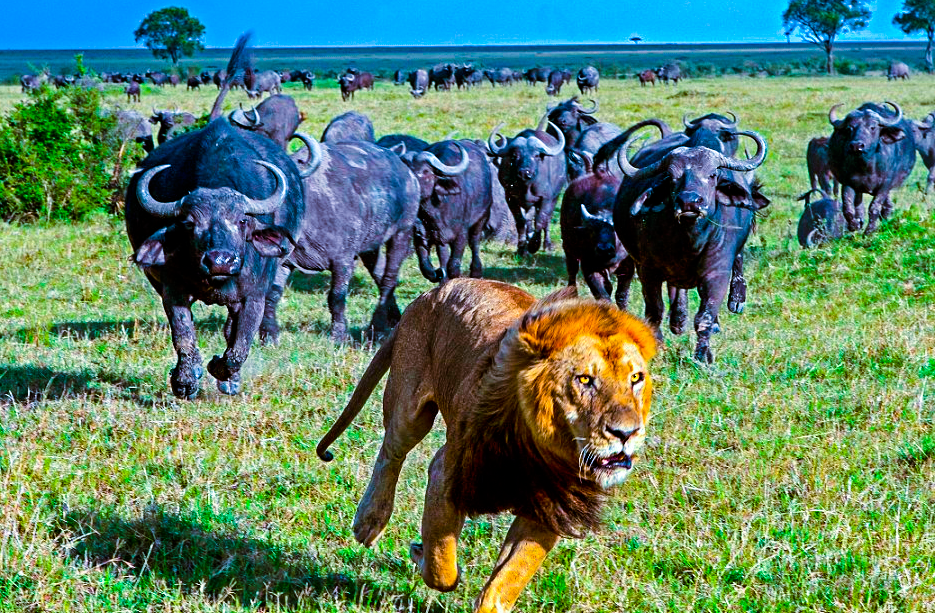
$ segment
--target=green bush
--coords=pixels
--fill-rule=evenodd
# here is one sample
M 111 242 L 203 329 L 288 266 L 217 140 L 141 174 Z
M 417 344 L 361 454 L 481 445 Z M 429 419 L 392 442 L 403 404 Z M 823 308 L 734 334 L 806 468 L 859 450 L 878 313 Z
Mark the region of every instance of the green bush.
M 127 151 L 120 139 L 106 138 L 115 129 L 116 121 L 112 114 L 102 113 L 102 93 L 96 89 L 66 88 L 58 92 L 45 86 L 25 101 L 16 105 L 9 115 L 0 118 L 0 219 L 23 221 L 81 220 L 96 212 L 115 212 L 117 201 L 113 196 L 121 180 L 122 168 L 133 167 L 129 160 L 118 163 L 122 146 L 124 155 L 140 155 L 138 150 Z

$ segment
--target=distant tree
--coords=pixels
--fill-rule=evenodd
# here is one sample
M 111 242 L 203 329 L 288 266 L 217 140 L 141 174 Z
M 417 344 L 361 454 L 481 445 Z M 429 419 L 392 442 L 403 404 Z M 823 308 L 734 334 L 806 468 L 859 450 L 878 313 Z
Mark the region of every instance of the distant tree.
M 927 35 L 927 45 L 925 55 L 926 70 L 931 74 L 935 68 L 933 63 L 933 41 L 935 41 L 935 0 L 904 0 L 902 10 L 894 16 L 893 23 L 908 36 L 923 32 Z
M 637 44 L 643 40 L 640 36 L 636 35 L 637 36 L 632 36 L 629 40 Z
M 196 52 L 204 49 L 202 41 L 205 29 L 202 23 L 196 18 L 191 16 L 186 8 L 179 7 L 169 7 L 152 12 L 146 16 L 134 34 L 136 42 L 143 41 L 146 46 L 151 49 L 155 57 L 161 59 L 171 59 L 174 65 L 184 56 L 190 57 Z
M 790 0 L 788 7 L 782 16 L 784 30 L 791 33 L 797 31 L 802 39 L 823 49 L 826 54 L 826 69 L 828 74 L 834 74 L 833 48 L 836 38 L 842 34 L 866 28 L 872 13 L 864 0 Z

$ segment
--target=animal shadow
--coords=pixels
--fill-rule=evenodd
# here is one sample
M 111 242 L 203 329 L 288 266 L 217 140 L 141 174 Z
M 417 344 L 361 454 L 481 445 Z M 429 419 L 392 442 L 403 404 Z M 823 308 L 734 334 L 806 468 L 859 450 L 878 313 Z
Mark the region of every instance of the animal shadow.
M 18 402 L 37 402 L 43 400 L 57 400 L 69 395 L 79 395 L 87 393 L 89 389 L 88 385 L 94 378 L 94 374 L 88 370 L 69 372 L 56 371 L 47 367 L 25 364 L 0 364 L 0 401 L 12 399 Z
M 295 609 L 300 603 L 321 596 L 336 598 L 371 609 L 378 609 L 389 601 L 397 611 L 439 613 L 444 609 L 436 602 L 428 603 L 410 594 L 393 593 L 393 588 L 373 580 L 331 571 L 313 559 L 312 554 L 291 552 L 269 541 L 237 535 L 233 530 L 211 529 L 194 518 L 164 511 L 156 505 L 149 505 L 138 519 L 125 519 L 108 510 L 66 510 L 50 529 L 52 537 L 61 542 L 74 544 L 63 554 L 72 562 L 89 568 L 110 567 L 116 572 L 141 577 L 158 577 L 170 585 L 178 585 L 184 593 L 204 593 L 217 602 L 235 601 L 262 609 L 269 603 L 281 608 Z M 413 572 L 408 564 L 391 562 L 391 571 L 402 573 Z
M 484 267 L 484 278 L 513 284 L 518 283 L 528 283 L 548 285 L 553 285 L 557 282 L 565 281 L 567 276 L 564 257 L 554 253 L 541 253 L 523 259 L 516 264 L 508 267 L 494 266 Z

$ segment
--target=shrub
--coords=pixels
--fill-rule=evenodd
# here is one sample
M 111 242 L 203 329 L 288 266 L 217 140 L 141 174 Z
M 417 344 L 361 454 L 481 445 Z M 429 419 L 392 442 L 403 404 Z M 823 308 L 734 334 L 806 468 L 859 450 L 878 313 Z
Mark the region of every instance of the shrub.
M 96 212 L 115 212 L 116 201 L 112 196 L 121 181 L 122 168 L 133 167 L 127 160 L 119 164 L 120 151 L 133 157 L 141 154 L 137 148 L 127 152 L 125 145 L 117 139 L 105 137 L 115 128 L 116 121 L 112 114 L 102 113 L 102 93 L 96 89 L 66 88 L 58 92 L 44 85 L 40 90 L 0 119 L 0 219 L 22 221 L 81 220 Z

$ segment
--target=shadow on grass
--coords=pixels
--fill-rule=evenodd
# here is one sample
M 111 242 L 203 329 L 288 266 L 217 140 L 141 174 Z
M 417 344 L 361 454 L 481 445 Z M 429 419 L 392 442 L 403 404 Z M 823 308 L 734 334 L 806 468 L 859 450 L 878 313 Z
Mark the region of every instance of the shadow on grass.
M 70 545 L 64 556 L 76 563 L 90 568 L 109 567 L 119 574 L 133 575 L 143 579 L 154 577 L 181 588 L 184 593 L 202 592 L 217 601 L 234 601 L 260 607 L 274 603 L 280 607 L 294 608 L 303 600 L 308 601 L 321 595 L 377 610 L 390 601 L 396 610 L 440 613 L 444 609 L 437 603 L 430 603 L 369 578 L 355 577 L 323 567 L 311 554 L 285 551 L 281 546 L 264 540 L 239 536 L 231 529 L 211 529 L 197 519 L 150 508 L 138 519 L 127 520 L 108 512 L 89 509 L 66 512 L 51 528 L 52 537 Z M 413 573 L 408 563 L 392 561 L 389 569 L 395 573 Z
M 524 259 L 514 265 L 506 267 L 495 266 L 485 267 L 484 272 L 484 278 L 510 283 L 527 283 L 553 285 L 559 282 L 564 282 L 567 278 L 564 255 L 555 252 L 538 254 L 530 258 Z
M 331 288 L 331 272 L 302 273 L 297 271 L 290 275 L 289 286 L 292 290 L 303 293 L 316 294 L 326 294 Z M 365 278 L 360 275 L 356 274 L 351 277 L 348 292 L 349 295 L 364 291 L 376 292 L 376 286 L 369 277 Z
M 34 326 L 22 328 L 7 335 L 23 343 L 48 345 L 51 337 L 68 337 L 81 341 L 95 340 L 112 335 L 125 335 L 131 337 L 139 332 L 160 331 L 168 332 L 168 323 L 164 320 L 151 321 L 129 320 L 121 321 L 100 321 L 66 322 L 55 323 L 49 326 Z M 226 320 L 217 313 L 212 313 L 205 317 L 195 319 L 196 330 L 203 331 L 221 331 Z
M 142 407 L 151 407 L 155 399 L 137 393 L 138 384 L 128 381 L 118 374 L 104 371 L 96 372 L 86 369 L 71 372 L 54 370 L 47 367 L 29 364 L 0 364 L 0 404 L 11 401 L 29 404 L 66 398 L 89 395 L 101 396 L 106 393 L 95 384 L 107 384 L 117 388 L 117 395 L 132 401 Z

